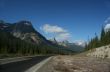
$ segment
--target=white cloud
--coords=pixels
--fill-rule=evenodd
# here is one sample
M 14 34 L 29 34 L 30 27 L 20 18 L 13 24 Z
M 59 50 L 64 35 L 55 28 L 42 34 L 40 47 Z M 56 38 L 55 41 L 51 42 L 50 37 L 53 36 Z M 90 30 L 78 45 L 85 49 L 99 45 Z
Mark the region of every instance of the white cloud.
M 54 36 L 52 37 L 54 37 L 59 41 L 68 40 L 71 36 L 71 35 L 68 31 L 63 28 L 56 25 L 45 24 L 41 27 L 39 28 L 45 32 L 45 33 L 52 34 L 54 33 Z
M 105 21 L 105 23 L 110 23 L 110 17 L 108 17 Z
M 106 32 L 107 31 L 110 30 L 110 17 L 109 17 L 105 20 L 105 24 L 106 24 L 104 28 Z
M 110 30 L 110 23 L 108 24 L 106 24 L 104 30 L 105 28 L 105 32 L 106 31 Z
M 56 39 L 60 41 L 67 40 L 71 37 L 70 33 L 61 33 L 57 35 L 56 38 Z
M 42 30 L 47 33 L 56 33 L 67 32 L 67 31 L 62 28 L 58 26 L 54 25 L 45 24 L 45 25 L 41 27 Z

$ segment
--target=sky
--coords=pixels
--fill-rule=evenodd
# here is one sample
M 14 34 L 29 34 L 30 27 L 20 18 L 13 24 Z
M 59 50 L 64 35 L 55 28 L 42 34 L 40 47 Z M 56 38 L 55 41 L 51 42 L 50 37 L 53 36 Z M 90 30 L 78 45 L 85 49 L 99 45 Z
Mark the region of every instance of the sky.
M 88 39 L 94 37 L 96 32 L 98 36 L 99 35 L 102 27 L 104 25 L 106 25 L 106 20 L 110 18 L 110 0 L 0 0 L 0 19 L 5 21 L 8 22 L 12 23 L 17 22 L 21 20 L 26 20 L 31 21 L 35 29 L 48 39 L 51 39 L 55 37 L 56 39 L 60 41 L 67 40 L 71 42 L 80 41 L 88 41 Z

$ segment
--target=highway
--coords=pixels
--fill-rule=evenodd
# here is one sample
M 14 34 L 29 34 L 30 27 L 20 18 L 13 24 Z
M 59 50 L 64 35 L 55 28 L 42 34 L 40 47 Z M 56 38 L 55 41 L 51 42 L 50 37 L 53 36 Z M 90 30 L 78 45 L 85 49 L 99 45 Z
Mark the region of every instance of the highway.
M 0 72 L 23 72 L 30 68 L 36 64 L 49 57 L 51 56 L 37 56 L 35 57 L 31 57 L 31 59 L 21 61 L 13 62 L 5 64 L 0 65 Z

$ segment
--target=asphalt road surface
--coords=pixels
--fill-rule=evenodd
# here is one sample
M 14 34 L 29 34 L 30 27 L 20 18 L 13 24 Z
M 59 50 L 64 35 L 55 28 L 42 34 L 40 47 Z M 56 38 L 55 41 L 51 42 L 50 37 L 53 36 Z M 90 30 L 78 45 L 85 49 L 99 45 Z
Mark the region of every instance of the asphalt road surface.
M 50 56 L 35 56 L 37 57 L 32 57 L 32 59 L 22 61 L 14 62 L 6 64 L 0 65 L 0 72 L 24 72 L 25 71 L 36 64 L 45 59 L 49 57 Z

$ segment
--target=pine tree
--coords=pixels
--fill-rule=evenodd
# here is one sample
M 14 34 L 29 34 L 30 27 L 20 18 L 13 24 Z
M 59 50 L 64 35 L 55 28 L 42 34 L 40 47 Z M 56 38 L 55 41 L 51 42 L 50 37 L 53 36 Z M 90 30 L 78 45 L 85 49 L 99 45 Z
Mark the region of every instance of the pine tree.
M 105 27 L 102 27 L 100 40 L 101 46 L 105 45 L 106 43 L 106 35 L 105 37 L 106 34 L 104 28 Z

